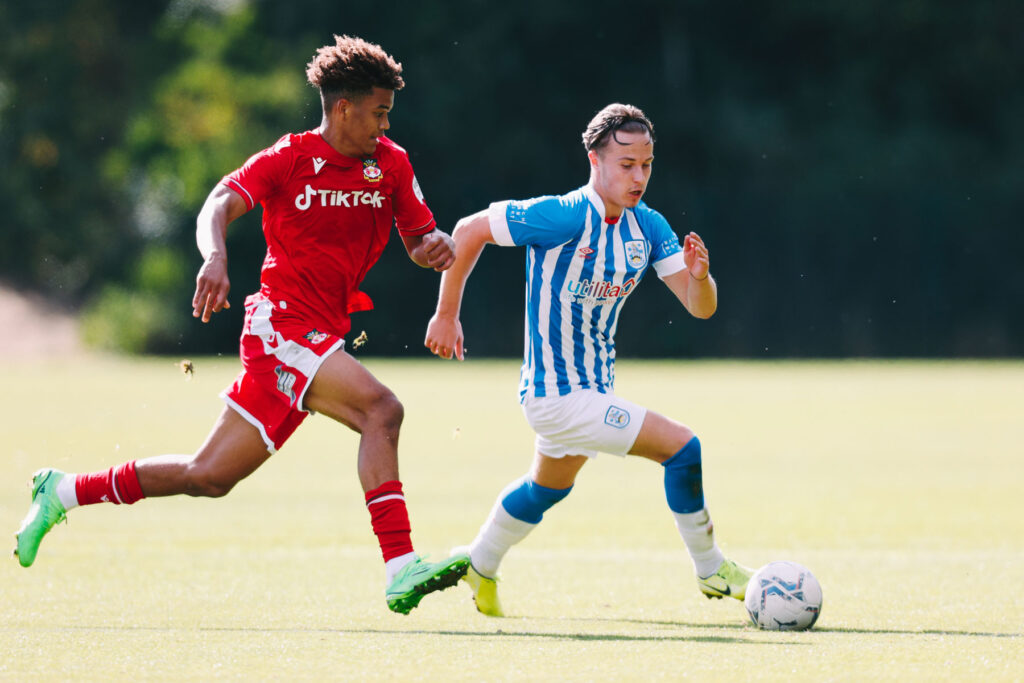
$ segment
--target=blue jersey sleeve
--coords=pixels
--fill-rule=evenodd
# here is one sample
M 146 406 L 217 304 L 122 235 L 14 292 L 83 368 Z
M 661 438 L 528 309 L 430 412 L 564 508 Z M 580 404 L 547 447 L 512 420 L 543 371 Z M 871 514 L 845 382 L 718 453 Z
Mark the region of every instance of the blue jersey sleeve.
M 648 208 L 645 213 L 645 226 L 648 238 L 651 243 L 651 261 L 659 277 L 663 278 L 685 268 L 682 247 L 676 234 L 662 215 L 658 212 Z
M 582 193 L 577 191 L 567 195 L 557 196 L 544 196 L 526 200 L 496 202 L 490 206 L 489 217 L 492 234 L 497 244 L 504 246 L 534 245 L 545 248 L 555 247 L 568 241 L 579 235 L 584 228 L 586 205 Z

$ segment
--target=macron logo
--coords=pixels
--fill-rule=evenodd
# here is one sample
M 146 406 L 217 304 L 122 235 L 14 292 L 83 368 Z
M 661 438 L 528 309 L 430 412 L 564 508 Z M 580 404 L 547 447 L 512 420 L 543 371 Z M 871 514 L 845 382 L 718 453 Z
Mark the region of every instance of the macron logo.
M 318 174 L 326 162 L 326 160 L 321 158 L 312 158 L 315 174 Z

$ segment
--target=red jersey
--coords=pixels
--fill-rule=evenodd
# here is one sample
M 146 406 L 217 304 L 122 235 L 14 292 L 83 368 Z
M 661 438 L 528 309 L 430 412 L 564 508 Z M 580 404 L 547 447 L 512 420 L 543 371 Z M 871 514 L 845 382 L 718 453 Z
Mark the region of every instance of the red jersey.
M 372 300 L 357 287 L 380 256 L 388 240 L 394 222 L 402 235 L 420 235 L 432 231 L 436 223 L 424 200 L 405 150 L 385 137 L 380 137 L 374 155 L 363 159 L 341 155 L 324 140 L 317 129 L 298 134 L 285 135 L 273 146 L 254 155 L 241 167 L 220 181 L 243 197 L 249 210 L 258 203 L 263 206 L 263 230 L 268 250 L 262 267 L 260 292 L 276 304 L 283 301 L 287 309 L 342 337 L 351 327 L 349 313 L 373 308 Z

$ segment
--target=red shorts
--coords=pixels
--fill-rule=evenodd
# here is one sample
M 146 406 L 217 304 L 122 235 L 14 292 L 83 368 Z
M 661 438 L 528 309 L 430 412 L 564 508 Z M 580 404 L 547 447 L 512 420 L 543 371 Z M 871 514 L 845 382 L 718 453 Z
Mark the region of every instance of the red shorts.
M 288 312 L 286 302 L 273 303 L 258 293 L 248 297 L 245 303 L 246 313 L 240 344 L 240 353 L 243 369 L 232 385 L 221 394 L 222 399 L 246 420 L 257 428 L 271 453 L 281 447 L 309 413 L 303 407 L 304 396 L 319 367 L 329 355 L 343 346 L 343 338 L 318 330 L 300 317 Z

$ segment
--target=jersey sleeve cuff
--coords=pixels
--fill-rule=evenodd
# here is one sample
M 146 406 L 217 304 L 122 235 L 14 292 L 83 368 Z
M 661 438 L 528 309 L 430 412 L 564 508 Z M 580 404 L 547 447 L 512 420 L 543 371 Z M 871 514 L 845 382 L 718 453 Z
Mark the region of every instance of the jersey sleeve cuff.
M 683 270 L 686 268 L 683 252 L 679 251 L 654 263 L 654 267 L 659 278 L 663 279 L 667 277 Z
M 407 236 L 419 236 L 433 231 L 436 226 L 436 220 L 432 218 L 428 223 L 421 227 L 409 229 L 403 229 L 399 228 L 399 234 Z
M 490 229 L 495 243 L 501 246 L 515 246 L 515 243 L 511 235 L 507 220 L 507 211 L 508 201 L 492 203 L 489 208 L 488 214 Z
M 255 206 L 255 201 L 249 192 L 236 180 L 226 175 L 221 181 L 222 184 L 236 192 L 243 198 L 246 203 L 248 210 L 252 210 Z

